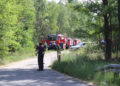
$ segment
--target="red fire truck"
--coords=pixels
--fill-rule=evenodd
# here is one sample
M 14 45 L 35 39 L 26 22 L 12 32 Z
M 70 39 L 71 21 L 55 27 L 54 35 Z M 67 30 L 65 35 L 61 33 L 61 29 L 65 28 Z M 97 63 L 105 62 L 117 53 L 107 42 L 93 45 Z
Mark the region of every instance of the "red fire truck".
M 58 35 L 48 35 L 48 38 L 46 42 L 47 42 L 48 48 L 49 49 L 56 49 L 56 45 L 59 44 L 63 50 L 64 48 L 65 50 L 65 36 L 61 34 L 56 34 Z
M 58 35 L 48 35 L 47 39 L 42 40 L 42 44 L 44 44 L 46 42 L 49 50 L 50 49 L 56 49 L 56 45 L 59 44 L 60 44 L 61 48 L 63 49 L 67 48 L 67 49 L 72 46 L 77 44 L 81 41 L 78 39 L 66 37 L 65 36 L 61 34 L 56 34 Z
M 80 41 L 79 39 L 73 39 L 73 45 L 77 45 Z
M 67 38 L 66 45 L 67 50 L 70 46 L 73 46 L 73 39 L 71 38 Z

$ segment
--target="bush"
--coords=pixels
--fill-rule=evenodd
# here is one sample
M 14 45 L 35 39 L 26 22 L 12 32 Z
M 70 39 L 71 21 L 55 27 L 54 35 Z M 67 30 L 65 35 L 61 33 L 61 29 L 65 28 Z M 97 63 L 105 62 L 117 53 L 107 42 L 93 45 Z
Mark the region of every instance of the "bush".
M 110 86 L 109 84 L 108 83 L 112 81 L 113 82 L 115 81 L 110 79 L 113 79 L 113 75 L 111 74 L 103 76 L 104 75 L 100 73 L 96 73 L 95 70 L 97 67 L 105 65 L 112 63 L 117 63 L 115 62 L 108 62 L 104 61 L 103 56 L 104 56 L 103 51 L 96 46 L 93 46 L 93 49 L 92 46 L 88 46 L 88 48 L 86 45 L 86 48 L 81 48 L 80 50 L 71 52 L 70 54 L 63 55 L 62 58 L 61 63 L 55 62 L 52 66 L 52 68 L 59 71 L 63 73 L 65 73 L 74 77 L 76 77 L 83 80 L 92 81 L 102 86 L 107 86 L 106 83 L 109 86 Z M 111 85 L 112 86 L 113 86 L 115 85 Z M 103 78 L 104 77 L 106 78 Z
M 10 53 L 5 57 L 1 59 L 0 60 L 0 65 L 7 64 L 11 62 L 12 62 L 25 59 L 28 58 L 33 57 L 35 53 L 35 50 L 32 48 L 21 48 L 19 51 Z

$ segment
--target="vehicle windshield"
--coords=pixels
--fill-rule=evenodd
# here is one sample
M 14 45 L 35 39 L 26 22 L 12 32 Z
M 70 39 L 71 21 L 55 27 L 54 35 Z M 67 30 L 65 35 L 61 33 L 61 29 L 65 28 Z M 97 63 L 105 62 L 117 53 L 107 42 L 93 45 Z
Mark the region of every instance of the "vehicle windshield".
M 84 44 L 82 43 L 81 41 L 78 45 L 80 46 Z
M 56 41 L 57 40 L 57 36 L 48 36 L 48 40 L 51 41 Z

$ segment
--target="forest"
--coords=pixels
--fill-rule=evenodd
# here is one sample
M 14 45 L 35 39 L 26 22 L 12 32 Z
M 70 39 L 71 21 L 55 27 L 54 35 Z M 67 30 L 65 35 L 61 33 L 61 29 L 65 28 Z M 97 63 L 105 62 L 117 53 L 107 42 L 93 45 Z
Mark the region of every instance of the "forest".
M 83 41 L 90 42 L 94 42 L 97 44 L 94 48 L 88 49 L 87 47 L 87 53 L 90 51 L 97 52 L 93 50 L 99 49 L 97 51 L 98 54 L 102 51 L 103 56 L 101 56 L 104 61 L 107 62 L 116 61 L 120 61 L 120 53 L 119 55 L 120 49 L 120 0 L 87 0 L 82 2 L 78 0 L 60 0 L 58 3 L 54 1 L 40 0 L 0 0 L 0 64 L 1 64 L 3 60 L 8 60 L 12 59 L 10 55 L 14 55 L 17 53 L 22 54 L 22 52 L 25 52 L 25 54 L 32 53 L 34 53 L 34 48 L 36 44 L 37 44 L 47 37 L 47 35 L 52 34 L 60 33 L 70 37 L 78 38 Z M 105 40 L 105 44 L 101 46 L 101 40 Z M 93 58 L 96 55 L 94 54 Z M 97 61 L 96 64 L 98 63 Z
M 119 40 L 120 29 L 119 31 L 120 25 L 120 1 L 118 0 L 101 0 L 103 1 L 97 0 L 89 0 L 82 2 L 78 0 L 61 0 L 57 3 L 53 1 L 49 2 L 45 0 L 19 0 L 21 1 L 15 0 L 1 0 L 0 3 L 0 57 L 1 59 L 10 54 L 10 53 L 14 53 L 21 50 L 29 49 L 33 49 L 35 44 L 37 44 L 49 34 L 56 34 L 56 32 L 58 32 L 67 36 L 72 37 L 81 38 L 79 39 L 90 41 L 94 41 L 98 43 L 103 39 L 106 41 L 105 48 L 105 59 L 109 61 L 112 57 L 112 52 L 116 52 L 116 58 L 118 57 L 118 53 L 120 48 L 120 43 L 119 45 L 120 39 Z
M 24 51 L 26 49 L 33 49 L 35 44 L 37 44 L 49 34 L 55 34 L 58 32 L 67 36 L 72 37 L 80 38 L 80 39 L 88 41 L 95 41 L 96 43 L 100 43 L 100 40 L 104 39 L 106 41 L 105 48 L 105 59 L 108 60 L 112 59 L 112 52 L 116 52 L 116 58 L 118 58 L 118 55 L 120 47 L 119 41 L 120 42 L 119 36 L 120 32 L 120 5 L 120 1 L 118 0 L 101 0 L 103 1 L 98 0 L 94 0 L 94 1 L 90 0 L 83 2 L 78 1 L 80 0 L 61 0 L 57 3 L 53 1 L 49 2 L 45 0 L 19 0 L 21 1 L 15 0 L 1 0 L 0 3 L 0 57 L 1 59 L 8 55 L 12 53 L 19 52 L 20 50 Z

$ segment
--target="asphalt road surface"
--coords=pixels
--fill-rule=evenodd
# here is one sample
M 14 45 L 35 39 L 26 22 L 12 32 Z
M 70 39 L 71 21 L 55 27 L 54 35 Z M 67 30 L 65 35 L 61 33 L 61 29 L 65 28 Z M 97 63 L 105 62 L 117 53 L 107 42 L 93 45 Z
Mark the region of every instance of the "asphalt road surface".
M 37 71 L 38 66 L 37 63 L 37 57 L 35 58 L 29 59 L 22 61 L 17 62 L 1 67 L 0 68 L 0 86 L 93 86 L 89 84 L 89 83 L 81 81 L 76 79 L 60 73 L 53 70 L 48 67 L 53 63 L 53 60 L 54 62 L 57 58 L 56 57 L 56 52 L 50 52 L 45 54 L 44 63 L 45 67 L 44 71 Z

